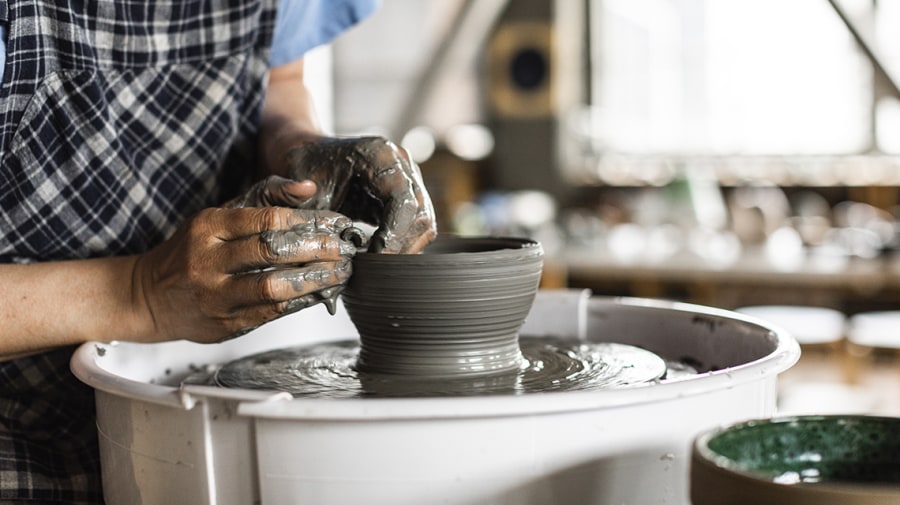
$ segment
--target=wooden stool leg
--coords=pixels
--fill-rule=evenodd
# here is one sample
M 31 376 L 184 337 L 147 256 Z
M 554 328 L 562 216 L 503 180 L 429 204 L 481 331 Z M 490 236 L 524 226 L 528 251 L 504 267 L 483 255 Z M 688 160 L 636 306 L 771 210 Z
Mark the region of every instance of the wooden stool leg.
M 850 384 L 859 384 L 862 371 L 866 363 L 870 362 L 873 351 L 871 347 L 857 344 L 847 340 L 844 355 L 846 380 Z

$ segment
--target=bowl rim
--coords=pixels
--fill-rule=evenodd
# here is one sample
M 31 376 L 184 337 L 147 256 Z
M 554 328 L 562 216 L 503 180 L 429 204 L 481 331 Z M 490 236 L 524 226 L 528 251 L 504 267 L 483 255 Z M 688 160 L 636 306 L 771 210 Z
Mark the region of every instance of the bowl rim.
M 354 257 L 354 262 L 360 261 L 370 263 L 386 264 L 399 263 L 418 265 L 423 263 L 444 262 L 450 257 L 457 261 L 477 261 L 515 254 L 537 259 L 543 257 L 543 249 L 540 242 L 532 238 L 508 236 L 464 236 L 452 234 L 443 234 L 438 236 L 432 244 L 436 244 L 458 242 L 463 243 L 497 245 L 494 249 L 474 251 L 448 252 L 429 252 L 413 254 L 388 254 L 360 251 Z

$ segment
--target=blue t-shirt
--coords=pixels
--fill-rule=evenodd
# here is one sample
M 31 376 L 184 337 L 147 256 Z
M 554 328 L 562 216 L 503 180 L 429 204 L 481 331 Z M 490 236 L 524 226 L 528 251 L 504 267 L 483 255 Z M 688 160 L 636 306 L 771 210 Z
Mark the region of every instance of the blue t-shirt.
M 300 58 L 310 49 L 329 42 L 344 31 L 374 12 L 378 6 L 380 0 L 280 0 L 277 13 L 270 60 L 270 66 L 279 66 Z M 6 26 L 0 23 L 0 76 L 5 69 L 6 49 Z
M 378 6 L 380 0 L 280 0 L 277 14 L 270 60 L 270 66 L 278 66 L 298 59 L 306 52 L 315 47 L 329 42 L 346 30 L 374 12 Z

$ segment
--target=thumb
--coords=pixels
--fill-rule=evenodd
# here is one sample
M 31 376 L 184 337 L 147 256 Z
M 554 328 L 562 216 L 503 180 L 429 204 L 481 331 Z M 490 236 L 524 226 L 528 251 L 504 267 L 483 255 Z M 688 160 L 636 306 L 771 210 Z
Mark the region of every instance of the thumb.
M 257 207 L 280 206 L 302 208 L 315 196 L 317 188 L 316 183 L 310 180 L 297 181 L 274 175 L 266 178 L 253 185 L 245 194 L 227 202 L 224 206 L 230 208 Z

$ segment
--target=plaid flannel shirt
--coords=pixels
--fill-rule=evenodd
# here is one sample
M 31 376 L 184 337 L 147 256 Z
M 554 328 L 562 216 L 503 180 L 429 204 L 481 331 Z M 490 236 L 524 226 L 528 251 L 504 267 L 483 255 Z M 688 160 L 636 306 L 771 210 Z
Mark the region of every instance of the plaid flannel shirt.
M 264 91 L 270 44 L 277 0 L 200 0 L 196 1 L 0 0 L 0 20 L 8 23 L 7 58 L 0 99 L 0 262 L 25 262 L 141 253 L 168 236 L 186 216 L 220 201 L 240 185 L 250 159 Z M 68 364 L 72 348 L 0 363 L 0 502 L 102 503 L 92 390 L 72 377 Z

